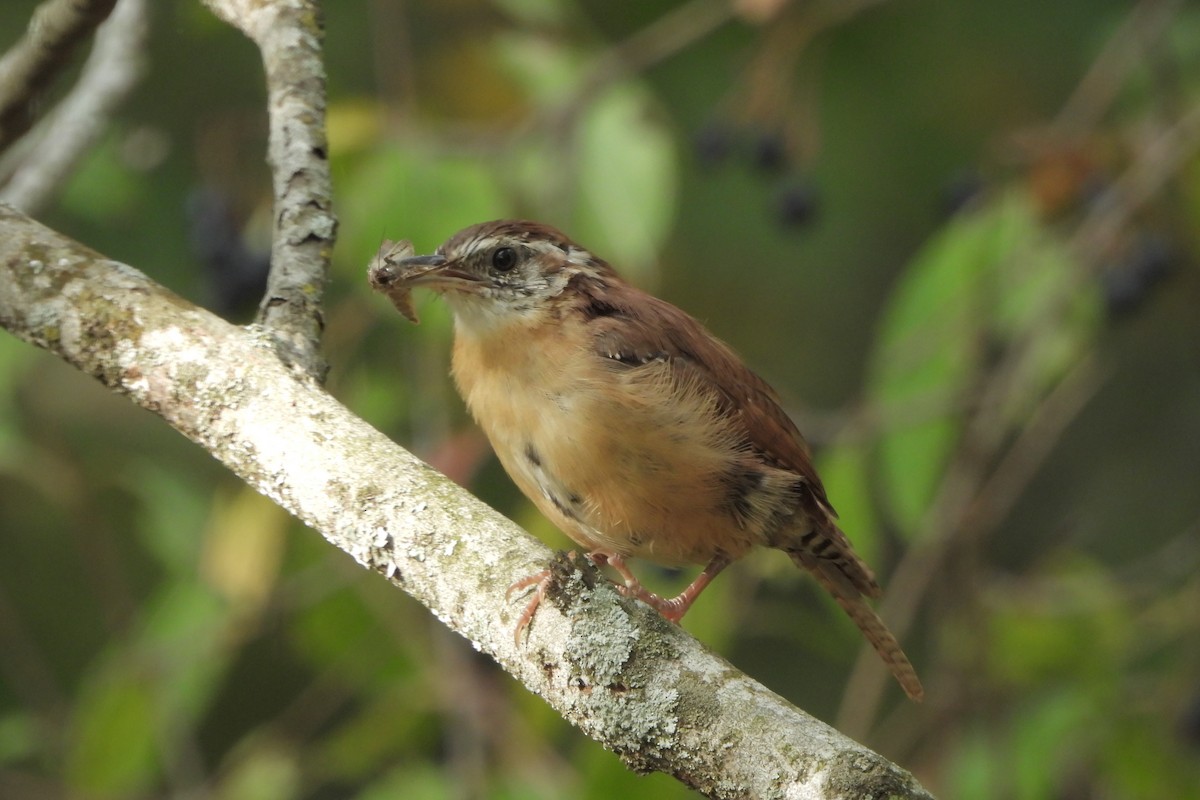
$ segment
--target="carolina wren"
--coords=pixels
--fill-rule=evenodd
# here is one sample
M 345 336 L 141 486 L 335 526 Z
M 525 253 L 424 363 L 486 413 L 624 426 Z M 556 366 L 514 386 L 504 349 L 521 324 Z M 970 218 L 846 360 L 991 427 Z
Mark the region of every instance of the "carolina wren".
M 677 623 L 717 573 L 758 545 L 780 549 L 817 579 L 853 620 L 911 698 L 921 700 L 923 687 L 898 642 L 864 598 L 877 598 L 882 590 L 839 527 L 802 435 L 782 409 L 777 394 L 728 347 L 685 312 L 628 284 L 606 263 L 552 227 L 534 222 L 502 220 L 474 225 L 455 234 L 432 255 L 412 256 L 411 245 L 386 242 L 368 269 L 371 286 L 389 296 L 400 311 L 415 321 L 408 295 L 414 287 L 428 287 L 444 296 L 454 314 L 453 375 L 464 400 L 514 482 L 552 522 L 588 551 L 598 565 L 610 564 L 624 579 L 623 593 L 645 601 Z M 706 564 L 702 572 L 679 596 L 666 600 L 643 588 L 624 563 L 631 556 L 671 565 Z M 519 637 L 544 593 L 548 571 L 516 583 L 512 589 L 538 587 L 516 628 Z

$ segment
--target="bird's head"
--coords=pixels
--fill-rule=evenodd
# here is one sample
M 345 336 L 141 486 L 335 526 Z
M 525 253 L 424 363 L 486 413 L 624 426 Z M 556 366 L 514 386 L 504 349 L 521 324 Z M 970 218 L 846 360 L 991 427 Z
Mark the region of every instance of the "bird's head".
M 415 256 L 396 250 L 396 244 L 386 243 L 369 267 L 369 280 L 375 289 L 388 295 L 402 312 L 409 292 L 418 286 L 431 289 L 446 297 L 458 324 L 482 332 L 522 321 L 535 322 L 552 312 L 573 277 L 581 273 L 612 273 L 608 266 L 553 227 L 530 221 L 499 220 L 473 225 L 453 235 L 431 255 Z

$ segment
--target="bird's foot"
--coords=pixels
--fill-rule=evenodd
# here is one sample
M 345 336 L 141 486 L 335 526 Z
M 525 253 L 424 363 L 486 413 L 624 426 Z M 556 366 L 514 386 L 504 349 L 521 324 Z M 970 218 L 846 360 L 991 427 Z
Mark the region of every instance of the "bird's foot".
M 730 561 L 723 557 L 715 557 L 695 580 L 676 597 L 664 598 L 643 587 L 620 555 L 603 551 L 593 551 L 588 556 L 597 567 L 611 566 L 620 576 L 623 582 L 615 586 L 622 595 L 638 599 L 655 609 L 668 621 L 678 624 L 699 595 Z M 514 634 L 514 641 L 519 645 L 522 634 L 528 626 L 541 602 L 544 598 L 553 579 L 552 570 L 548 568 L 513 583 L 506 591 L 506 600 L 516 593 L 535 587 L 534 592 L 527 606 L 518 619 Z M 573 560 L 576 555 L 573 551 L 568 557 Z
M 702 591 L 729 562 L 723 557 L 714 558 L 701 574 L 680 594 L 672 598 L 665 598 L 650 591 L 642 586 L 620 555 L 603 552 L 592 552 L 589 557 L 599 566 L 610 565 L 623 579 L 624 585 L 618 585 L 618 589 L 624 596 L 636 598 L 656 609 L 668 621 L 678 624 Z
M 518 619 L 514 632 L 514 641 L 516 645 L 520 645 L 521 635 L 528 626 L 533 616 L 545 595 L 551 578 L 551 569 L 545 569 L 512 583 L 506 591 L 506 600 L 510 599 L 514 592 L 520 592 L 531 587 L 536 587 L 534 592 L 527 606 Z
M 522 633 L 526 630 L 538 608 L 547 594 L 551 593 L 555 584 L 560 583 L 569 575 L 578 570 L 578 552 L 573 551 L 559 552 L 546 568 L 513 583 L 506 589 L 506 600 L 511 599 L 514 594 L 523 592 L 533 587 L 534 591 L 526 607 L 519 617 L 514 632 L 514 640 L 519 647 Z M 585 575 L 585 582 L 591 585 L 590 580 Z

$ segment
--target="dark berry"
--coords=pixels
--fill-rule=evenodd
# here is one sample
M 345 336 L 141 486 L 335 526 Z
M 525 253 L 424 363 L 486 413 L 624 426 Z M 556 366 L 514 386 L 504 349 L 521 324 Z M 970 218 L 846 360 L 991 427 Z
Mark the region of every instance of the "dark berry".
M 1139 307 L 1147 294 L 1148 285 L 1141 275 L 1125 266 L 1119 266 L 1102 273 L 1101 282 L 1105 306 L 1110 317 L 1119 318 L 1129 315 Z
M 810 223 L 818 213 L 819 207 L 819 197 L 816 187 L 808 181 L 795 181 L 785 186 L 778 194 L 776 200 L 776 209 L 780 222 L 788 227 L 800 228 Z
M 1116 318 L 1132 313 L 1143 303 L 1151 290 L 1174 270 L 1176 254 L 1166 237 L 1155 234 L 1143 234 L 1137 238 L 1125 253 L 1123 259 L 1103 274 L 1101 278 L 1105 303 L 1110 316 Z
M 778 172 L 786 167 L 788 163 L 787 143 L 781 133 L 760 133 L 754 141 L 751 156 L 752 162 L 755 167 L 763 172 L 774 173 Z
M 250 250 L 243 238 L 228 197 L 219 191 L 211 188 L 198 188 L 189 195 L 186 205 L 189 239 L 194 256 L 202 264 L 213 310 L 227 318 L 244 317 L 254 309 L 265 290 L 270 266 L 270 252 Z
M 693 147 L 696 159 L 702 165 L 706 167 L 714 167 L 727 160 L 733 149 L 735 136 L 733 130 L 727 125 L 718 121 L 708 122 L 696 132 L 693 139 Z
M 1141 275 L 1144 282 L 1149 286 L 1156 284 L 1171 273 L 1174 265 L 1174 254 L 1171 246 L 1165 237 L 1154 234 L 1147 234 L 1140 237 L 1133 247 L 1129 257 L 1129 269 Z

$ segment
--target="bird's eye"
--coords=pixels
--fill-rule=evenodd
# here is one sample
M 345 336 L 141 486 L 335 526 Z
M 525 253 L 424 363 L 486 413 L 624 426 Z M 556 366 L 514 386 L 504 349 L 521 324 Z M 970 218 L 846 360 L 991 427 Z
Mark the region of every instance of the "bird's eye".
M 512 247 L 501 247 L 494 251 L 491 259 L 493 268 L 500 272 L 507 272 L 513 269 L 517 263 L 517 253 Z

